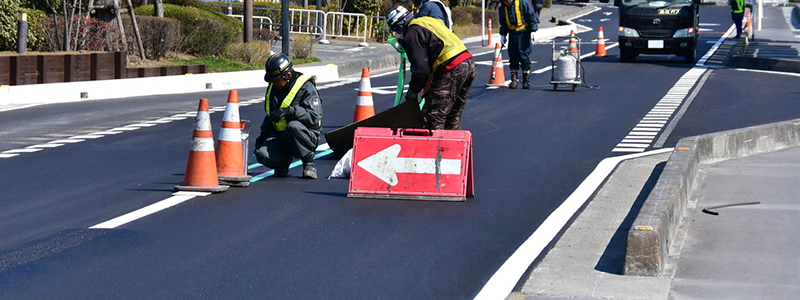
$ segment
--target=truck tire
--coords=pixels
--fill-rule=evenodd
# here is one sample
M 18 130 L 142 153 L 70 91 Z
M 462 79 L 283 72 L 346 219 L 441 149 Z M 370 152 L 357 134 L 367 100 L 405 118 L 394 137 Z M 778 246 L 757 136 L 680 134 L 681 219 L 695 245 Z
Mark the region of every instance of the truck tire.
M 633 50 L 624 48 L 620 48 L 620 61 L 626 63 L 630 62 L 634 62 L 634 61 L 638 54 Z
M 697 52 L 696 47 L 692 49 L 685 53 L 684 58 L 685 58 L 685 62 L 688 63 L 694 64 L 696 60 L 696 54 Z

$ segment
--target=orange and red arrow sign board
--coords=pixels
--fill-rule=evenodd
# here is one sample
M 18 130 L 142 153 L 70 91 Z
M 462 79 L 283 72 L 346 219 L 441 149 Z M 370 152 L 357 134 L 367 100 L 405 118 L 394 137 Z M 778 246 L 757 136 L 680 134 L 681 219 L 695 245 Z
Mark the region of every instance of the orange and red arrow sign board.
M 463 130 L 445 130 L 399 129 L 396 134 L 389 128 L 377 128 L 361 127 L 355 130 L 351 173 L 350 177 L 348 197 L 379 198 L 422 200 L 465 201 L 467 196 L 474 196 L 472 170 L 472 141 L 470 132 Z

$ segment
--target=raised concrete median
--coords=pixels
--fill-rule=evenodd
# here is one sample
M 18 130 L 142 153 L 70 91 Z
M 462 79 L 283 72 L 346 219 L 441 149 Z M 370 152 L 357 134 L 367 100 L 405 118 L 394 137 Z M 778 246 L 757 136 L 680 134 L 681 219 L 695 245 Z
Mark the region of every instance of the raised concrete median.
M 651 276 L 663 275 L 665 262 L 687 205 L 696 182 L 697 172 L 701 164 L 707 164 L 800 146 L 800 119 L 786 121 L 684 138 L 678 142 L 655 186 L 647 198 L 628 232 L 624 266 L 624 275 Z

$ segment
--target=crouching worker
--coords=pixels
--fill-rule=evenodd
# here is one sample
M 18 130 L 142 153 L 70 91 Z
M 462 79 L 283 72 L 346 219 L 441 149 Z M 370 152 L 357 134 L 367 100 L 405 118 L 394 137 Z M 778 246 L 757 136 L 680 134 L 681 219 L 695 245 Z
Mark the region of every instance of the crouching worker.
M 309 76 L 293 70 L 293 64 L 285 54 L 280 53 L 270 56 L 265 63 L 266 74 L 264 78 L 266 82 L 270 83 L 265 96 L 265 107 L 266 115 L 261 127 L 261 132 L 255 143 L 255 154 L 257 161 L 267 167 L 274 169 L 275 176 L 280 177 L 288 176 L 289 167 L 294 158 L 300 158 L 303 163 L 302 178 L 317 179 L 317 174 L 314 162 L 315 151 L 318 145 L 320 135 L 322 112 L 321 101 L 313 79 Z

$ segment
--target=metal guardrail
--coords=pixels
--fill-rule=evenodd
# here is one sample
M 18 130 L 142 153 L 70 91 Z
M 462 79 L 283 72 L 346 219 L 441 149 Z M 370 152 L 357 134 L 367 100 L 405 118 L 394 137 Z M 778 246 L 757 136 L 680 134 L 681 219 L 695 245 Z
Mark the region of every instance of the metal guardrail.
M 275 23 L 273 22 L 271 18 L 267 17 L 259 16 L 253 16 L 254 21 L 253 23 L 254 25 L 258 25 L 260 29 L 265 27 L 264 26 L 266 25 L 268 30 L 273 31 L 272 27 Z M 228 16 L 237 18 L 244 22 L 244 17 L 245 16 L 241 15 L 228 14 Z
M 359 46 L 365 47 L 369 45 L 365 42 L 369 36 L 385 41 L 390 32 L 383 26 L 385 17 L 371 16 L 357 13 L 325 12 L 320 10 L 290 9 L 290 33 L 299 34 L 305 34 L 318 36 L 319 42 L 325 44 L 329 43 L 326 37 L 333 37 L 350 38 L 360 40 Z M 266 26 L 270 31 L 275 27 L 279 27 L 283 25 L 264 15 L 280 15 L 280 9 L 272 8 L 254 7 L 254 25 L 258 24 L 260 29 Z M 244 21 L 244 15 L 233 14 L 234 10 L 243 10 L 242 6 L 215 4 L 224 14 Z
M 323 27 L 325 31 L 326 36 L 362 39 L 362 42 L 358 45 L 364 47 L 369 46 L 366 42 L 367 30 L 367 16 L 363 14 L 353 13 L 329 12 L 325 16 L 325 22 Z

